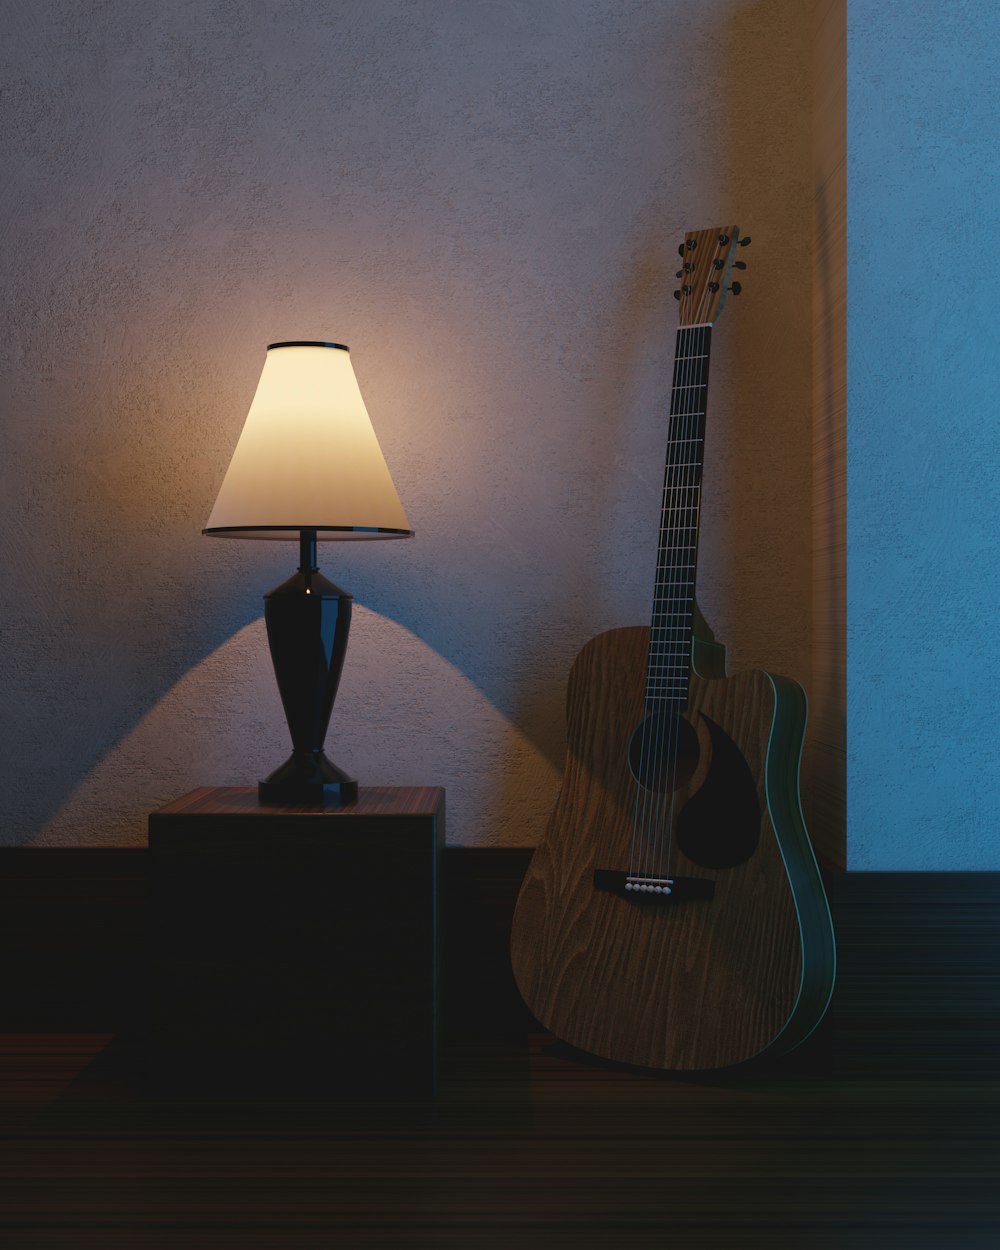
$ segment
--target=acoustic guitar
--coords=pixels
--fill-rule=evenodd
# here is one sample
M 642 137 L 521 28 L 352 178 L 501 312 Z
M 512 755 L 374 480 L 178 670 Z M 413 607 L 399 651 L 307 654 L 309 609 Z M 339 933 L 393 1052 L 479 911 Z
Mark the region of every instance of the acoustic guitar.
M 683 242 L 679 315 L 651 626 L 605 631 L 586 644 L 571 667 L 567 696 L 567 760 L 559 797 L 520 890 L 513 921 L 511 951 L 515 978 L 528 1007 L 553 1034 L 583 1052 L 641 1068 L 688 1072 L 732 1068 L 793 1048 L 812 1032 L 826 1011 L 835 979 L 834 935 L 824 887 L 803 819 L 799 797 L 799 767 L 807 716 L 806 695 L 796 682 L 760 670 L 726 675 L 725 648 L 695 633 L 694 595 L 711 334 L 729 291 L 740 293 L 731 270 L 742 269 L 737 226 L 689 232 Z

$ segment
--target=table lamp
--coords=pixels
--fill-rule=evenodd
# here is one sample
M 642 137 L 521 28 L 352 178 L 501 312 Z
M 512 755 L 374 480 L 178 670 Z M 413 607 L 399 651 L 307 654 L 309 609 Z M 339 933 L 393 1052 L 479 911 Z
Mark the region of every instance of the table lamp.
M 268 642 L 293 747 L 290 758 L 257 786 L 264 804 L 322 807 L 327 801 L 351 802 L 357 798 L 357 783 L 325 756 L 324 743 L 342 670 L 350 624 L 352 596 L 319 574 L 316 558 L 318 540 L 357 540 L 410 537 L 413 533 L 399 499 L 360 392 L 347 347 L 338 343 L 298 341 L 270 343 L 252 404 L 204 534 L 234 538 L 299 540 L 299 570 L 264 597 Z

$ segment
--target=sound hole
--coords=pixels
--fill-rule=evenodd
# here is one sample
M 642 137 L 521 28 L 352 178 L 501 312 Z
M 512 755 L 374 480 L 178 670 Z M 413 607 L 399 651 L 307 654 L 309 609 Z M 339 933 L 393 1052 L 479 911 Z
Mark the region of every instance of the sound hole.
M 683 787 L 690 779 L 697 764 L 699 752 L 697 736 L 693 727 L 682 717 L 673 712 L 662 710 L 652 714 L 635 729 L 629 742 L 628 761 L 633 776 L 639 785 L 648 790 L 663 793 Z

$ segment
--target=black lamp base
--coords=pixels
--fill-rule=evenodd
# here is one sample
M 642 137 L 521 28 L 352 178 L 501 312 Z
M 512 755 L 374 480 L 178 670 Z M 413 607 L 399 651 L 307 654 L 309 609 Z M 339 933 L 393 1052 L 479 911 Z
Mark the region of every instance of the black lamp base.
M 344 804 L 355 802 L 358 796 L 358 784 L 328 759 L 322 751 L 314 752 L 294 752 L 285 763 L 257 785 L 260 802 L 266 805 L 324 807 L 330 802 Z
M 264 596 L 264 613 L 271 656 L 293 746 L 292 756 L 257 786 L 262 804 L 321 808 L 330 803 L 349 803 L 357 800 L 358 784 L 326 757 L 323 747 L 343 665 L 351 619 L 351 596 L 321 575 L 316 566 L 316 530 L 301 530 L 299 572 Z

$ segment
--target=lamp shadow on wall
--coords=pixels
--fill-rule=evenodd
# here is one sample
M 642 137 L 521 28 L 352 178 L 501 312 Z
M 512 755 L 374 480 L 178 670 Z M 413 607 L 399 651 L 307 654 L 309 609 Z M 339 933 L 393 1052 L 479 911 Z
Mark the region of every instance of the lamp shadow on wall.
M 504 842 L 506 832 L 532 824 L 538 792 L 554 784 L 554 770 L 541 751 L 484 696 L 471 680 L 401 625 L 356 604 L 351 643 L 327 743 L 329 753 L 364 785 L 444 785 L 448 761 L 466 761 L 447 778 L 449 823 L 476 834 L 474 841 Z M 92 843 L 97 829 L 103 845 L 135 845 L 143 830 L 137 827 L 136 800 L 141 795 L 150 810 L 199 785 L 253 786 L 287 756 L 289 745 L 261 617 L 247 624 L 185 673 L 96 763 L 40 830 L 35 844 Z M 509 789 L 501 762 L 518 776 L 518 787 Z M 489 823 L 489 810 L 503 811 L 503 819 Z

